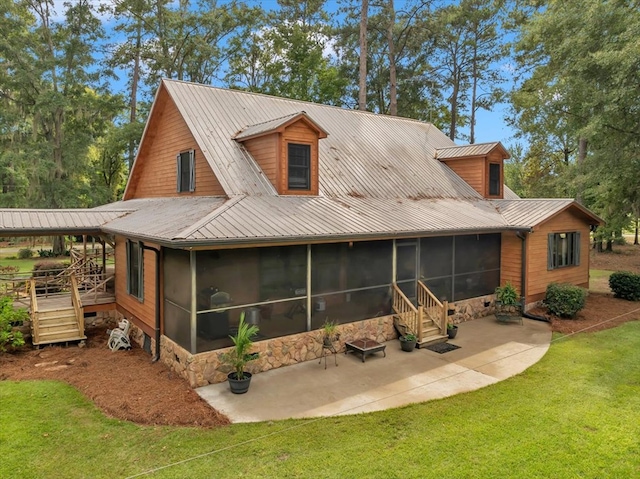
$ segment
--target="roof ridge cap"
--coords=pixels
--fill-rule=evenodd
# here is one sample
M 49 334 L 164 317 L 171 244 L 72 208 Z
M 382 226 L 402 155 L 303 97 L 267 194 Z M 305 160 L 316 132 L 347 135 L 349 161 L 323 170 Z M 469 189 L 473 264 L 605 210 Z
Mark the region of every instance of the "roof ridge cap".
M 171 239 L 181 238 L 185 238 L 193 234 L 201 228 L 205 224 L 209 222 L 226 211 L 246 197 L 245 195 L 240 195 L 229 199 L 220 206 L 189 227 L 181 231 L 178 235 Z

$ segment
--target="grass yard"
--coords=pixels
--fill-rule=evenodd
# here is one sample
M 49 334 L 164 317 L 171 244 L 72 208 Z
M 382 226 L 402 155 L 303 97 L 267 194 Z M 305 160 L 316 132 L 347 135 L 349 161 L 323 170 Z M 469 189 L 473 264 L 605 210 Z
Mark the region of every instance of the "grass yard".
M 76 390 L 59 382 L 0 382 L 0 477 L 23 478 L 39 477 L 92 478 L 130 477 L 149 470 L 200 455 L 202 457 L 143 476 L 156 478 L 297 477 L 343 478 L 348 477 L 387 478 L 426 477 L 440 478 L 535 477 L 572 478 L 639 477 L 640 469 L 640 321 L 633 321 L 613 329 L 557 340 L 541 361 L 520 375 L 487 388 L 441 400 L 370 414 L 329 418 L 235 425 L 217 429 L 146 427 L 106 418 Z
M 590 269 L 589 274 L 589 290 L 592 291 L 606 293 L 610 293 L 611 291 L 609 287 L 609 278 L 613 271 L 607 270 Z

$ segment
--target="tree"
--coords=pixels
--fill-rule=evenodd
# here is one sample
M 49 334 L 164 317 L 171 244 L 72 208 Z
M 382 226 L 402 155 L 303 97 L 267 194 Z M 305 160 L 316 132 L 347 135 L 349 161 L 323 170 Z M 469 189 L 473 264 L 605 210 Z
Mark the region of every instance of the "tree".
M 364 111 L 366 110 L 366 105 L 367 87 L 366 83 L 367 69 L 367 29 L 368 7 L 368 0 L 362 0 L 361 17 L 360 23 L 359 38 L 359 84 L 358 109 Z

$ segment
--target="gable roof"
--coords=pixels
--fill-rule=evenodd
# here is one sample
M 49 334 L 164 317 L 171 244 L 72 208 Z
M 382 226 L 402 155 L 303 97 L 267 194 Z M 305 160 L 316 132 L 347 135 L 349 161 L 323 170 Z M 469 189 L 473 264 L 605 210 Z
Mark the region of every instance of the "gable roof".
M 258 125 L 278 118 L 293 117 L 302 111 L 317 124 L 327 128 L 328 137 L 319 143 L 319 195 L 330 197 L 358 196 L 368 198 L 459 198 L 477 199 L 481 196 L 449 168 L 433 158 L 436 149 L 455 145 L 449 138 L 431 124 L 413 120 L 287 99 L 172 80 L 163 80 L 160 89 L 167 92 L 183 117 L 227 196 L 276 196 L 277 192 L 242 145 L 233 139 L 233 135 L 251 125 Z
M 301 111 L 278 118 L 253 125 L 249 125 L 233 137 L 235 140 L 242 141 L 278 131 L 284 130 L 287 126 L 300 120 L 306 121 L 309 124 L 318 132 L 319 138 L 327 138 L 327 132 L 309 117 L 305 111 Z
M 574 200 L 567 198 L 558 199 L 552 198 L 536 198 L 534 199 L 514 199 L 492 200 L 508 224 L 528 227 L 532 228 L 552 218 L 558 214 L 568 209 L 574 210 L 587 221 L 590 225 L 599 225 L 605 223 L 602 219 Z
M 436 149 L 435 155 L 434 157 L 441 160 L 455 159 L 482 156 L 486 156 L 494 150 L 497 149 L 501 152 L 504 158 L 510 158 L 510 155 L 501 142 L 491 142 L 487 143 L 480 143 L 468 145 L 453 146 Z

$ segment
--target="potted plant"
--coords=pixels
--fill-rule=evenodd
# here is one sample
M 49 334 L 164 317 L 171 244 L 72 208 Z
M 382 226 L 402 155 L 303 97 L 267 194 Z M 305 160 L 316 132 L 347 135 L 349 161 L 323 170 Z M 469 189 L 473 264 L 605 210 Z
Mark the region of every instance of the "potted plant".
M 513 285 L 508 281 L 504 286 L 496 288 L 495 292 L 496 296 L 496 318 L 500 321 L 508 321 L 514 318 L 520 318 L 518 295 L 517 291 Z
M 414 350 L 416 346 L 417 341 L 417 337 L 412 333 L 409 332 L 404 335 L 399 337 L 402 351 L 410 352 Z
M 336 332 L 337 323 L 333 321 L 329 321 L 328 318 L 324 323 L 322 328 L 323 334 L 323 346 L 330 349 L 333 348 L 333 342 L 338 340 L 340 335 Z
M 258 358 L 259 353 L 248 353 L 253 343 L 253 339 L 259 330 L 257 326 L 245 323 L 245 313 L 241 312 L 237 334 L 230 336 L 234 345 L 232 349 L 221 356 L 222 361 L 232 368 L 232 371 L 227 375 L 231 393 L 238 394 L 246 393 L 249 388 L 252 375 L 244 370 L 246 364 L 250 361 Z
M 447 331 L 448 339 L 453 339 L 456 337 L 458 330 L 458 326 L 451 322 L 450 322 L 448 323 L 447 324 Z

